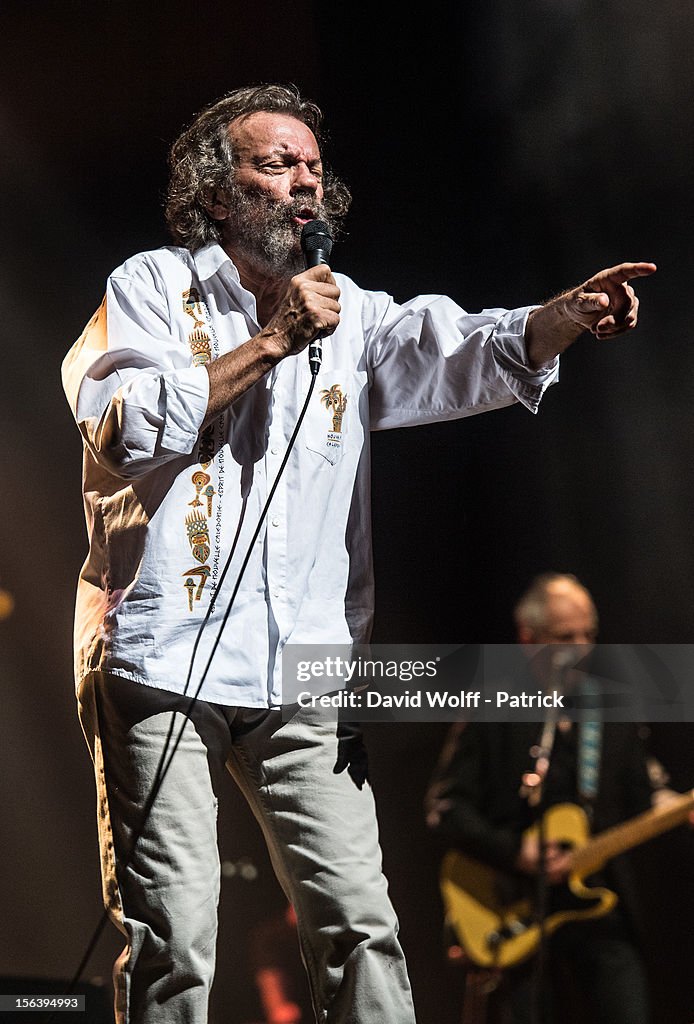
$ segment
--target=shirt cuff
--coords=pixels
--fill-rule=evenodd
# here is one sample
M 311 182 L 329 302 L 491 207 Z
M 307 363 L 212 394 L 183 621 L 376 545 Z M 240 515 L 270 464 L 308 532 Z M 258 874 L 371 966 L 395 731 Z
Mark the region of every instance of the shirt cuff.
M 163 376 L 166 409 L 161 440 L 162 448 L 188 454 L 192 449 L 198 436 L 206 415 L 209 397 L 209 376 L 204 366 L 193 366 L 166 373 Z
M 528 361 L 524 335 L 529 314 L 540 306 L 534 305 L 509 311 L 500 318 L 496 325 L 491 339 L 495 357 L 503 377 L 514 396 L 530 411 L 537 412 L 541 398 L 546 390 L 559 379 L 559 360 L 558 356 L 547 365 L 539 369 L 531 368 Z

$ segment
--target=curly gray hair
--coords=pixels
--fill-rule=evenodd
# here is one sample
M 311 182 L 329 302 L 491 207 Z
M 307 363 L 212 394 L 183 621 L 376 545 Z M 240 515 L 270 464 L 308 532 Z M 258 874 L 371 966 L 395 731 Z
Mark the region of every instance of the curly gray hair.
M 201 112 L 172 145 L 169 156 L 170 176 L 165 209 L 166 222 L 175 243 L 194 251 L 221 238 L 219 226 L 207 211 L 205 204 L 216 189 L 228 188 L 233 178 L 235 158 L 228 130 L 231 121 L 256 112 L 275 112 L 287 114 L 306 124 L 321 144 L 322 112 L 316 104 L 302 97 L 295 86 L 267 84 L 236 89 Z M 346 186 L 328 171 L 324 176 L 324 209 L 334 227 L 338 229 L 350 205 L 351 196 Z

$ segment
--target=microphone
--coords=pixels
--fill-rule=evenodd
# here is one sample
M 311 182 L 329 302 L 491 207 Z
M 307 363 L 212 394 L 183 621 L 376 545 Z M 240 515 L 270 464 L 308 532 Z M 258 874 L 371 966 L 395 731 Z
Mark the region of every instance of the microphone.
M 319 220 L 311 220 L 304 225 L 301 236 L 301 245 L 307 269 L 323 264 L 328 264 L 333 245 L 333 240 L 325 223 Z
M 330 234 L 328 226 L 320 220 L 311 220 L 303 226 L 301 237 L 301 245 L 304 256 L 306 269 L 328 263 L 333 245 L 333 240 Z M 310 368 L 313 376 L 317 376 L 322 360 L 322 336 L 320 332 L 309 345 L 308 351 Z

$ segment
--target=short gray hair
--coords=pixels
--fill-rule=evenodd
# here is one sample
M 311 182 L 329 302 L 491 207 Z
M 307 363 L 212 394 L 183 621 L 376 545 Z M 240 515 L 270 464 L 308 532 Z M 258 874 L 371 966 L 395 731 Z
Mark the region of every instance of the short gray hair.
M 556 582 L 567 582 L 573 584 L 585 593 L 592 600 L 590 593 L 582 582 L 574 574 L 553 572 L 548 572 L 535 576 L 514 607 L 514 620 L 517 627 L 525 627 L 536 631 L 542 629 L 546 624 L 546 614 L 549 586 Z M 595 614 L 597 623 L 597 610 Z

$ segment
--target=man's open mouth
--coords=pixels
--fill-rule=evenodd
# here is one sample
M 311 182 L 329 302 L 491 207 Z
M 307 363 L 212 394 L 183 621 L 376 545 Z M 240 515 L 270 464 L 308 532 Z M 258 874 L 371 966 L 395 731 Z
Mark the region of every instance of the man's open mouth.
M 301 210 L 297 211 L 293 214 L 293 219 L 302 226 L 311 221 L 316 219 L 317 215 L 316 213 L 308 208 L 302 208 Z

